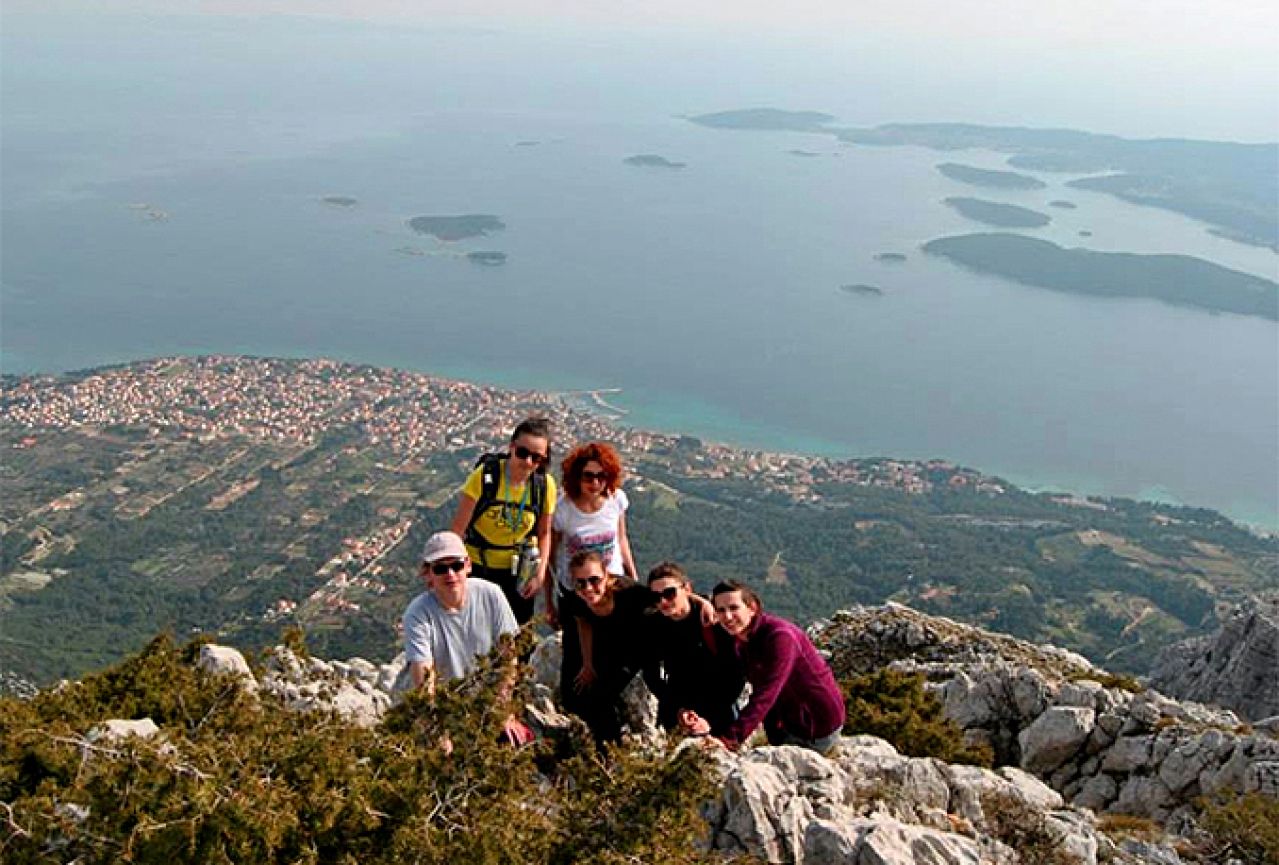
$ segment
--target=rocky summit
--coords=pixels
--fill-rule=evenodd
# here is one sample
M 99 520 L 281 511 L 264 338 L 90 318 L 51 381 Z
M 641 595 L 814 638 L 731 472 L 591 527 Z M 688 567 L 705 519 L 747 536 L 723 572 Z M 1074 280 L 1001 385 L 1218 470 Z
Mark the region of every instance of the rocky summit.
M 1160 654 L 1149 677 L 1151 684 L 1165 693 L 1179 698 L 1217 704 L 1233 710 L 1246 720 L 1259 721 L 1279 717 L 1279 593 L 1251 599 L 1230 611 L 1215 634 L 1182 641 L 1167 648 Z
M 864 735 L 847 735 L 830 757 L 792 747 L 759 746 L 740 753 L 713 751 L 721 794 L 703 808 L 710 848 L 750 854 L 769 863 L 855 863 L 1178 862 L 1174 834 L 1192 824 L 1198 797 L 1222 791 L 1279 797 L 1279 738 L 1244 725 L 1233 711 L 1169 698 L 1130 679 L 1110 675 L 1079 656 L 1051 646 L 1039 646 L 893 604 L 847 610 L 809 629 L 840 677 L 888 667 L 922 674 L 970 743 L 990 745 L 996 756 L 996 770 L 905 756 L 884 740 Z M 208 645 L 201 654 L 201 666 L 244 679 L 251 690 L 278 695 L 299 710 L 328 708 L 361 725 L 374 725 L 392 703 L 400 660 L 379 667 L 357 658 L 346 662 L 303 659 L 278 646 L 258 681 L 234 650 Z M 559 645 L 557 636 L 545 638 L 532 655 L 535 701 L 526 708 L 526 719 L 542 736 L 556 736 L 575 723 L 554 704 Z M 655 702 L 637 679 L 627 696 L 631 742 L 645 748 L 665 739 L 655 724 Z M 1148 819 L 1164 833 L 1158 840 L 1113 837 L 1101 829 L 1108 814 Z

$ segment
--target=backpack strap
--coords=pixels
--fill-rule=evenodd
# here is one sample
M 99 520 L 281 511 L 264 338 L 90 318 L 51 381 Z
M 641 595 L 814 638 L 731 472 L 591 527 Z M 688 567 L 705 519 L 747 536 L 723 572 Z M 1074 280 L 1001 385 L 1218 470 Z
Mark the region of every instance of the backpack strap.
M 481 491 L 464 534 L 465 543 L 479 550 L 481 554 L 481 565 L 487 567 L 485 551 L 496 549 L 514 549 L 513 546 L 495 545 L 485 539 L 475 527 L 481 515 L 498 501 L 498 494 L 506 467 L 507 456 L 498 452 L 480 455 L 475 464 L 481 471 Z M 547 483 L 545 473 L 536 470 L 529 479 L 529 509 L 538 519 L 545 511 L 547 492 Z

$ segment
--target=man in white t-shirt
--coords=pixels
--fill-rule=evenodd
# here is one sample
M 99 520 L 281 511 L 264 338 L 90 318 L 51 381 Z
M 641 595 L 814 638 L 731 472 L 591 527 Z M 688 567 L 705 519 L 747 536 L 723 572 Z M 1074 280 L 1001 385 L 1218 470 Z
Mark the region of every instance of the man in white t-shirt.
M 491 652 L 503 634 L 514 634 L 519 630 L 514 615 L 500 588 L 486 581 L 469 579 L 471 564 L 462 539 L 452 532 L 438 532 L 428 540 L 422 554 L 421 572 L 428 589 L 410 603 L 403 616 L 405 651 L 413 688 L 425 686 L 433 693 L 437 678 L 448 680 L 463 677 L 474 669 L 476 659 Z

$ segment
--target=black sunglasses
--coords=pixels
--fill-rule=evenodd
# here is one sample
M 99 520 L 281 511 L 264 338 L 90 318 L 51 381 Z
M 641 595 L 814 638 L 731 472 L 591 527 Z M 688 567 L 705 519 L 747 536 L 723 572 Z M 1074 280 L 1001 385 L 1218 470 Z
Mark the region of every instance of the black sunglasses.
M 574 578 L 573 582 L 576 591 L 580 591 L 588 587 L 594 587 L 598 586 L 604 582 L 605 577 L 596 575 L 584 579 Z
M 659 599 L 665 601 L 674 601 L 678 596 L 680 586 L 669 586 L 657 592 L 656 593 Z
M 583 470 L 580 475 L 582 481 L 586 482 L 595 481 L 607 481 L 608 477 L 608 473 L 604 471 L 594 472 L 596 471 Z
M 431 570 L 434 575 L 444 575 L 450 572 L 459 573 L 463 571 L 466 565 L 466 560 L 455 560 L 450 562 L 436 562 L 431 565 Z
M 522 445 L 514 447 L 512 452 L 515 457 L 526 460 L 531 460 L 535 465 L 545 462 L 547 458 L 546 454 L 533 451 Z

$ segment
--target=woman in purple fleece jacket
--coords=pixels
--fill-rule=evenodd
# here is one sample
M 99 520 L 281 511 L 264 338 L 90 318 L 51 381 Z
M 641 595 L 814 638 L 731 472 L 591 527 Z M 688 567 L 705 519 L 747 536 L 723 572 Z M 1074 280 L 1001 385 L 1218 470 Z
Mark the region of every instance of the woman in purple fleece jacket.
M 757 595 L 747 586 L 735 580 L 720 583 L 713 591 L 713 602 L 721 627 L 735 638 L 732 644 L 753 691 L 747 705 L 720 738 L 729 748 L 739 748 L 762 722 L 770 744 L 795 744 L 825 753 L 838 742 L 845 718 L 844 700 L 828 664 L 802 630 L 789 621 L 763 612 Z

